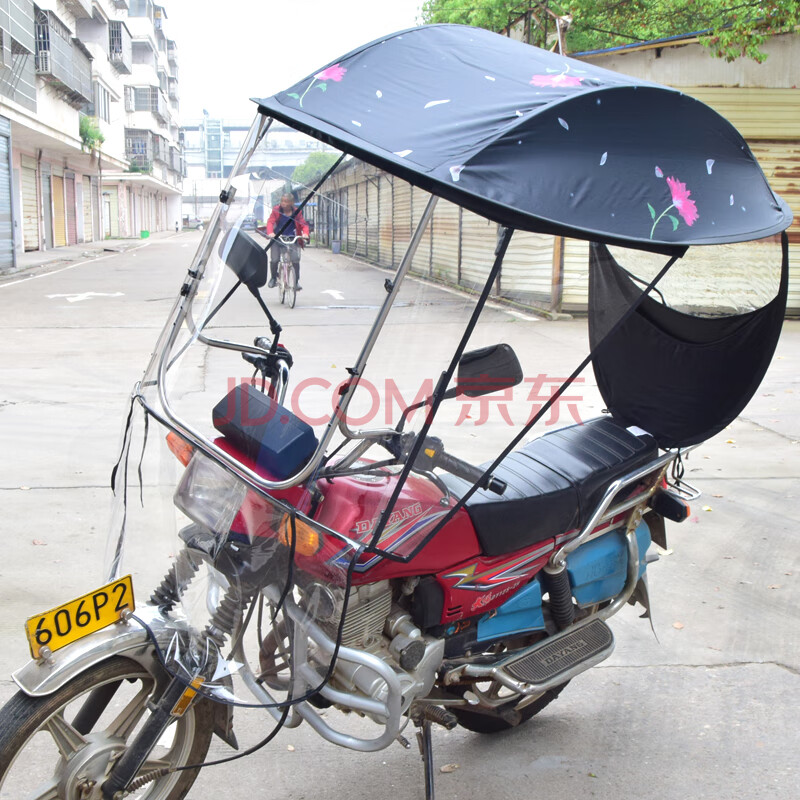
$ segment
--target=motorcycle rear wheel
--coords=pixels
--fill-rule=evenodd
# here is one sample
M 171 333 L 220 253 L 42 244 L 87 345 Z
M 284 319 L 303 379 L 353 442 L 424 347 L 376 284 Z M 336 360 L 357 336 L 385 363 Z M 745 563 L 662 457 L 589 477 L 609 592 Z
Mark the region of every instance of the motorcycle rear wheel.
M 33 698 L 19 691 L 0 711 L 0 800 L 18 800 L 24 797 L 30 800 L 71 800 L 78 797 L 100 797 L 99 789 L 107 775 L 109 760 L 125 749 L 125 744 L 138 730 L 147 713 L 147 704 L 156 690 L 158 679 L 141 665 L 121 657 L 115 657 L 89 668 L 51 695 Z M 213 733 L 213 709 L 208 701 L 195 703 L 167 729 L 140 772 L 144 774 L 160 767 L 199 764 L 205 759 Z M 197 777 L 199 769 L 171 773 L 148 784 L 126 796 L 131 800 L 180 800 L 185 797 Z
M 521 725 L 529 720 L 556 699 L 568 683 L 568 681 L 547 691 L 535 698 L 531 698 L 518 695 L 509 702 L 497 706 L 493 709 L 485 709 L 480 712 L 474 711 L 461 707 L 451 707 L 450 709 L 457 719 L 459 726 L 476 733 L 491 734 L 512 729 Z M 496 689 L 497 684 L 493 684 L 492 689 Z

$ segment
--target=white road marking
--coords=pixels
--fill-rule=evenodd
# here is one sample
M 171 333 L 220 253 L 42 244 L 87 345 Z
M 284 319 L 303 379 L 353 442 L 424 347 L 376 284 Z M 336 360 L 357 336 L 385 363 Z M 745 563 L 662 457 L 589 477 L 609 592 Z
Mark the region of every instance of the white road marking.
M 346 296 L 341 292 L 334 289 L 327 289 L 329 290 L 324 290 L 320 293 L 331 295 L 334 300 L 343 300 Z
M 79 302 L 96 297 L 119 297 L 125 295 L 121 292 L 109 293 L 87 292 L 82 293 L 56 294 L 47 295 L 47 299 L 65 298 L 69 303 Z

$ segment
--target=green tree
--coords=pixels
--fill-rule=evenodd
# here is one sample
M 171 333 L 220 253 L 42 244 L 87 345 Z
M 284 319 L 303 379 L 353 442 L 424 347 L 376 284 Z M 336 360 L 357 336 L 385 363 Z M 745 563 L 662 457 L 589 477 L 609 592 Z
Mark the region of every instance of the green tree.
M 305 186 L 311 186 L 335 163 L 339 156 L 334 153 L 316 151 L 310 154 L 304 162 L 295 168 L 292 174 L 292 182 L 301 184 Z
M 566 34 L 566 45 L 569 52 L 603 48 L 700 31 L 706 32 L 699 39 L 716 56 L 731 61 L 742 55 L 762 62 L 766 57 L 761 48 L 770 35 L 793 30 L 800 24 L 800 3 L 796 0 L 770 0 L 766 2 L 755 0 L 554 0 L 535 2 L 528 0 L 426 0 L 421 8 L 424 22 L 452 22 L 482 27 L 498 31 L 526 15 L 531 23 L 526 27 L 530 44 L 552 47 L 557 17 L 572 18 Z
M 103 144 L 105 140 L 104 136 L 100 130 L 98 122 L 96 118 L 91 118 L 84 115 L 80 115 L 79 120 L 79 134 L 81 141 L 81 148 L 91 154 Z

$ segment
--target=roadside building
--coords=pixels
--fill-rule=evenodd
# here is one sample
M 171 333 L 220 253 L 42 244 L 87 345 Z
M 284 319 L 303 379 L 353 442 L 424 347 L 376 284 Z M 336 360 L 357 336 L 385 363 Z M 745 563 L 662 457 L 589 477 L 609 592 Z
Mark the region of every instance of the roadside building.
M 0 272 L 13 269 L 17 253 L 29 250 L 43 250 L 116 236 L 139 236 L 143 230 L 160 230 L 175 226 L 179 218 L 182 167 L 178 142 L 177 107 L 177 71 L 174 42 L 171 51 L 163 32 L 164 11 L 148 0 L 19 0 L 0 0 Z M 168 95 L 172 78 L 174 82 L 170 119 L 173 125 L 136 113 L 135 103 L 125 104 L 135 81 Z M 159 66 L 145 76 L 134 73 L 132 24 L 141 37 L 149 35 L 140 29 L 150 27 Z M 147 169 L 137 168 L 132 150 L 139 154 L 129 130 L 165 135 L 153 150 L 161 160 L 153 158 Z M 139 18 L 147 19 L 148 27 L 137 22 Z
M 123 76 L 122 131 L 127 169 L 104 176 L 104 202 L 109 211 L 109 225 L 105 235 L 138 237 L 153 231 L 174 230 L 180 225 L 183 160 L 180 146 L 177 47 L 175 40 L 167 37 L 168 25 L 166 10 L 150 0 L 130 0 L 127 17 L 119 28 L 122 48 L 130 55 L 130 68 Z
M 183 201 L 183 220 L 207 220 L 218 202 L 220 192 L 225 185 L 253 120 L 223 120 L 205 114 L 202 118 L 185 120 L 181 130 L 186 168 Z M 263 170 L 259 177 L 271 180 L 268 191 L 290 179 L 295 168 L 303 163 L 310 154 L 317 151 L 335 152 L 334 148 L 299 132 L 281 123 L 273 122 L 268 135 L 267 148 L 259 153 L 257 162 L 251 161 L 251 165 Z

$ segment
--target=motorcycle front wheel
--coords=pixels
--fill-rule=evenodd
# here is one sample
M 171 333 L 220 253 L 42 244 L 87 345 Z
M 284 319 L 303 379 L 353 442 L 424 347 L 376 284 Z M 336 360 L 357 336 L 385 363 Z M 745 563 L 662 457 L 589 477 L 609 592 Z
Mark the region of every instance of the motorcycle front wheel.
M 51 695 L 33 698 L 19 691 L 0 711 L 0 800 L 71 800 L 84 797 L 98 798 L 111 765 L 142 726 L 148 715 L 148 704 L 156 693 L 159 682 L 156 676 L 137 663 L 121 657 L 115 657 L 89 668 Z M 195 703 L 168 727 L 142 768 L 140 775 L 165 767 L 179 767 L 202 763 L 209 747 L 213 729 L 213 708 L 207 700 Z M 199 768 L 167 774 L 125 796 L 133 800 L 182 800 L 197 777 Z

